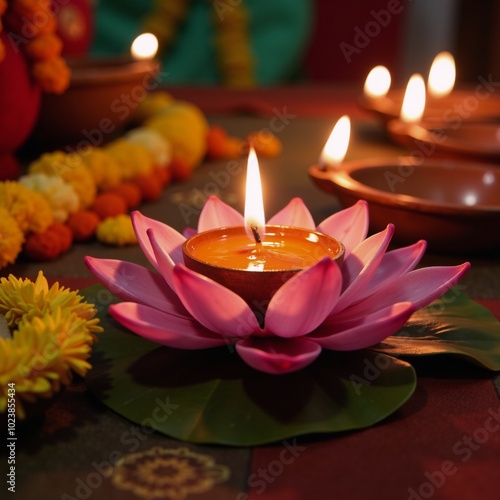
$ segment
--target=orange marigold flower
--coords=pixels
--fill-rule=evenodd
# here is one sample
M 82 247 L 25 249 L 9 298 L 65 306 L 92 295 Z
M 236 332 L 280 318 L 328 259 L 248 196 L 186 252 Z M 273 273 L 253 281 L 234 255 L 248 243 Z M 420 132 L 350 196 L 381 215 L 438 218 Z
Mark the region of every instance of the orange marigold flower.
M 72 232 L 68 226 L 64 224 L 59 222 L 54 222 L 47 230 L 55 234 L 56 234 L 59 239 L 60 245 L 60 253 L 63 253 L 67 251 L 71 248 L 73 241 L 73 236 Z
M 282 145 L 280 140 L 273 133 L 269 131 L 262 130 L 257 132 L 254 132 L 248 135 L 246 141 L 248 145 L 253 146 L 257 154 L 257 155 L 265 157 L 276 157 L 280 155 L 282 150 Z
M 49 230 L 42 233 L 30 233 L 26 238 L 23 249 L 24 254 L 31 260 L 40 261 L 45 261 L 54 259 L 60 255 L 62 247 L 60 239 L 57 233 Z
M 25 47 L 25 53 L 31 58 L 40 61 L 57 58 L 61 54 L 63 46 L 61 39 L 57 36 L 53 34 L 44 34 L 28 41 Z
M 131 182 L 123 182 L 118 185 L 109 191 L 111 193 L 117 194 L 125 200 L 128 209 L 131 210 L 137 208 L 140 204 L 142 200 L 143 195 L 141 190 L 139 186 Z
M 75 241 L 87 241 L 91 239 L 95 236 L 96 229 L 100 222 L 99 216 L 94 212 L 90 210 L 80 210 L 70 215 L 66 223 L 69 228 L 72 232 Z
M 64 92 L 68 88 L 70 81 L 70 71 L 63 58 L 57 57 L 58 58 L 36 62 L 33 66 L 33 76 L 44 92 L 54 93 L 59 94 Z
M 153 169 L 152 175 L 154 175 L 163 188 L 164 188 L 169 185 L 172 179 L 172 173 L 169 167 L 163 167 L 155 166 Z
M 17 0 L 12 3 L 12 8 L 6 14 L 9 26 L 16 32 L 23 36 L 31 38 L 45 34 L 55 33 L 57 28 L 57 19 L 55 15 L 51 10 L 51 4 L 50 0 Z
M 162 185 L 158 181 L 156 175 L 152 174 L 147 175 L 143 174 L 142 175 L 138 175 L 133 178 L 132 181 L 140 190 L 144 201 L 149 202 L 157 200 L 161 196 L 162 192 Z
M 92 210 L 102 219 L 119 215 L 127 213 L 127 206 L 125 200 L 120 196 L 114 193 L 106 192 L 107 193 L 102 193 L 97 196 L 92 206 Z

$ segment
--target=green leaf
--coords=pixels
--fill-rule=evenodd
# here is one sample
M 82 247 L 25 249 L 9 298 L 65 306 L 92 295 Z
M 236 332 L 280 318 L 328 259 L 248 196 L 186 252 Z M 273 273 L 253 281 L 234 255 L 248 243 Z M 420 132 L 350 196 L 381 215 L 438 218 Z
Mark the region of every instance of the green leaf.
M 441 354 L 459 356 L 490 370 L 500 370 L 500 322 L 485 308 L 463 295 L 457 288 L 453 288 L 445 295 L 428 306 L 416 312 L 402 330 L 395 335 L 388 338 L 377 347 L 377 351 L 396 356 L 428 356 Z
M 416 384 L 416 375 L 410 364 L 383 354 L 367 350 L 348 353 L 325 352 L 310 367 L 295 373 L 279 376 L 268 375 L 251 369 L 228 347 L 199 351 L 182 351 L 159 346 L 127 331 L 110 318 L 103 307 L 99 313 L 104 331 L 94 349 L 91 361 L 93 368 L 85 378 L 89 391 L 111 409 L 137 424 L 152 427 L 169 436 L 190 442 L 248 446 L 280 441 L 296 436 L 317 433 L 328 433 L 364 428 L 375 424 L 393 413 L 412 395 Z M 84 292 L 90 301 L 99 294 L 99 288 L 93 287 Z

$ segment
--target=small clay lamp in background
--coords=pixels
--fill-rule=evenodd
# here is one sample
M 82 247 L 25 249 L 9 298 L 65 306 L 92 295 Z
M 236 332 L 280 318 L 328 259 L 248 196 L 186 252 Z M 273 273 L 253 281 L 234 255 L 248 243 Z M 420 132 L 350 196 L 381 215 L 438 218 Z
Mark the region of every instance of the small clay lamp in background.
M 150 90 L 158 86 L 157 78 L 160 63 L 154 58 L 159 44 L 153 34 L 142 34 L 133 42 L 130 55 L 109 58 L 103 57 L 96 58 L 84 57 L 67 61 L 72 71 L 70 85 L 64 94 L 47 96 L 43 98 L 39 119 L 33 137 L 37 143 L 42 143 L 45 147 L 89 145 L 99 146 L 129 123 L 138 104 Z

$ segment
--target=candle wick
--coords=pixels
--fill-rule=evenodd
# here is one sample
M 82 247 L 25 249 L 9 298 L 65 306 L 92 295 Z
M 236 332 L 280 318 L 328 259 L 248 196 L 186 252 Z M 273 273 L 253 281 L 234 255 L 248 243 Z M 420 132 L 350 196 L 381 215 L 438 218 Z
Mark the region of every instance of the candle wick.
M 257 226 L 253 225 L 250 225 L 251 230 L 253 234 L 255 241 L 257 244 L 261 244 L 261 239 Z

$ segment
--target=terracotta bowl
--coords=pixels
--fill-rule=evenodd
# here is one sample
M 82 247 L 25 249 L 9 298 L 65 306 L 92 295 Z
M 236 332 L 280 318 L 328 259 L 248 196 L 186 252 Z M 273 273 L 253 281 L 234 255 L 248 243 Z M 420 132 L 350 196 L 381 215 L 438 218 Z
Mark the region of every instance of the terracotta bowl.
M 465 254 L 487 252 L 500 248 L 500 170 L 498 166 L 481 163 L 433 159 L 422 162 L 412 157 L 346 162 L 339 169 L 322 170 L 319 166 L 310 166 L 309 175 L 320 188 L 335 195 L 344 206 L 350 206 L 362 198 L 368 202 L 370 210 L 370 226 L 372 231 L 381 231 L 389 223 L 394 223 L 396 227 L 394 239 L 401 244 L 410 244 L 420 239 L 425 239 L 431 251 L 461 255 Z
M 159 85 L 155 79 L 159 68 L 156 61 L 136 61 L 129 58 L 103 58 L 101 59 L 79 59 L 68 62 L 72 71 L 70 86 L 65 93 L 58 95 L 46 94 L 42 99 L 40 115 L 33 136 L 34 140 L 52 144 L 63 145 L 68 144 L 77 145 L 83 140 L 82 144 L 98 146 L 119 130 L 129 123 L 138 104 L 151 88 Z
M 496 160 L 500 159 L 500 123 L 492 122 L 475 122 L 469 121 L 451 125 L 437 120 L 425 120 L 418 124 L 407 124 L 398 119 L 394 119 L 387 122 L 388 135 L 393 141 L 408 147 L 417 148 L 428 156 L 435 153 L 445 155 L 463 155 L 486 159 Z
M 424 119 L 438 119 L 452 126 L 458 122 L 473 121 L 490 121 L 500 119 L 500 95 L 491 91 L 487 84 L 474 87 L 457 89 L 447 96 L 439 99 L 433 98 L 427 95 Z M 370 98 L 363 94 L 358 101 L 362 108 L 377 115 L 384 122 L 395 118 L 399 118 L 403 101 L 405 89 L 396 89 L 388 91 L 387 96 L 380 98 Z

